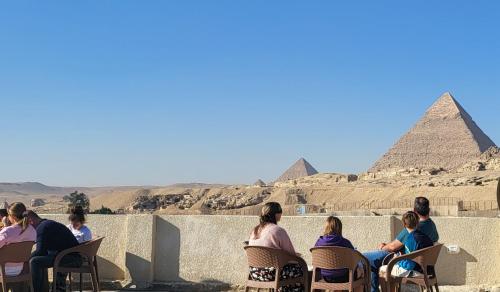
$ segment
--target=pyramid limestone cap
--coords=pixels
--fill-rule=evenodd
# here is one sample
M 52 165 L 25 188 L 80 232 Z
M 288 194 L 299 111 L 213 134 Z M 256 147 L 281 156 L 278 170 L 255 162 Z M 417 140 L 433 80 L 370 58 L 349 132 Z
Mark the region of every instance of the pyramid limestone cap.
M 450 92 L 446 92 L 441 95 L 427 111 L 424 117 L 431 118 L 454 118 L 460 115 L 464 117 L 471 119 L 471 118 L 468 114 L 456 100 L 451 94 Z
M 317 174 L 318 172 L 310 163 L 303 158 L 301 158 L 297 161 L 287 170 L 275 181 L 277 182 L 286 181 L 288 180 L 295 179 L 312 175 Z

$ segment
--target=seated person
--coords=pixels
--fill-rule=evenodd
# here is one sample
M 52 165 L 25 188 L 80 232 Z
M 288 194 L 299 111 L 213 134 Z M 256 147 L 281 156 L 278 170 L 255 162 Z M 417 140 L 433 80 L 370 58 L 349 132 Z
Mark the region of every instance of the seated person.
M 35 242 L 36 238 L 36 233 L 35 229 L 31 226 L 25 216 L 26 208 L 23 203 L 14 203 L 10 205 L 8 212 L 8 219 L 12 224 L 9 226 L 3 228 L 0 232 L 0 248 L 6 245 L 27 241 Z M 22 272 L 23 268 L 23 263 L 7 263 L 5 266 L 5 271 L 7 276 L 17 276 Z
M 404 247 L 403 243 L 408 235 L 408 231 L 404 228 L 392 242 L 388 243 L 381 243 L 379 246 L 379 250 L 372 251 L 364 253 L 365 257 L 369 260 L 371 267 L 371 292 L 379 292 L 378 274 L 384 258 L 392 252 L 398 252 Z M 430 217 L 430 211 L 429 200 L 424 197 L 416 197 L 414 204 L 414 212 L 419 216 L 419 222 L 417 228 L 418 229 L 425 234 L 435 243 L 439 240 L 439 237 L 436 226 Z
M 80 206 L 76 206 L 70 210 L 69 221 L 71 222 L 67 226 L 79 243 L 83 243 L 92 239 L 92 234 L 89 228 L 85 224 L 86 220 L 83 208 Z
M 9 222 L 8 221 L 8 213 L 7 209 L 0 209 L 0 230 L 4 227 L 8 226 Z
M 326 221 L 324 235 L 319 237 L 314 247 L 326 246 L 330 246 L 343 247 L 351 249 L 355 249 L 350 241 L 342 236 L 342 223 L 340 219 L 334 216 L 329 216 Z M 321 274 L 323 278 L 326 282 L 337 283 L 342 283 L 349 282 L 349 269 L 339 269 L 331 270 L 321 269 Z M 362 267 L 360 271 L 356 271 L 356 275 L 362 273 Z
M 424 248 L 433 246 L 433 243 L 431 239 L 421 231 L 417 229 L 418 221 L 418 216 L 415 212 L 409 211 L 403 215 L 402 219 L 404 227 L 407 230 L 408 234 L 403 242 L 404 246 L 404 254 L 408 254 L 410 253 Z M 400 277 L 417 276 L 422 271 L 420 267 L 412 260 L 405 259 L 400 261 L 393 267 L 391 271 L 391 275 L 396 277 Z M 387 271 L 387 266 L 383 265 L 380 269 L 381 276 L 384 276 Z
M 263 206 L 260 217 L 260 223 L 253 230 L 250 237 L 249 244 L 251 246 L 261 246 L 281 249 L 295 256 L 297 255 L 290 239 L 286 231 L 277 225 L 281 218 L 282 212 L 280 204 L 276 202 L 268 202 Z M 250 277 L 256 281 L 274 281 L 276 276 L 276 270 L 274 267 L 264 268 L 256 268 L 250 267 Z M 282 278 L 295 278 L 300 277 L 304 274 L 301 268 L 298 264 L 290 263 L 292 264 L 285 265 L 280 276 Z M 299 283 L 295 285 L 289 285 L 279 288 L 278 291 L 287 292 L 289 291 L 298 292 L 304 291 L 304 287 Z
M 27 211 L 27 217 L 30 223 L 36 230 L 37 235 L 36 240 L 36 248 L 31 257 L 30 264 L 33 280 L 33 288 L 34 292 L 42 292 L 44 283 L 48 283 L 47 274 L 47 269 L 53 267 L 55 258 L 59 252 L 77 246 L 79 243 L 69 229 L 64 225 L 55 221 L 42 219 L 34 211 Z M 78 254 L 71 254 L 66 256 L 62 259 L 61 264 L 66 267 L 79 267 L 82 263 L 82 257 Z M 58 273 L 56 277 L 56 291 L 66 291 L 66 280 L 67 274 L 62 273 Z

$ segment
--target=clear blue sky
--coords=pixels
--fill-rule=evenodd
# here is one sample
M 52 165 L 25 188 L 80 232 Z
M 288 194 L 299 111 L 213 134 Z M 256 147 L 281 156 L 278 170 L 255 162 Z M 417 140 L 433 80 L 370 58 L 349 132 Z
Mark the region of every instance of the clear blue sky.
M 258 177 L 268 181 L 275 178 L 302 155 L 321 172 L 360 172 L 365 170 L 414 124 L 432 102 L 445 91 L 451 91 L 480 126 L 496 143 L 500 142 L 500 1 L 382 2 L 349 3 L 341 1 L 121 1 L 2 1 L 0 11 L 0 181 L 38 181 L 53 185 L 162 185 L 177 182 L 253 183 Z

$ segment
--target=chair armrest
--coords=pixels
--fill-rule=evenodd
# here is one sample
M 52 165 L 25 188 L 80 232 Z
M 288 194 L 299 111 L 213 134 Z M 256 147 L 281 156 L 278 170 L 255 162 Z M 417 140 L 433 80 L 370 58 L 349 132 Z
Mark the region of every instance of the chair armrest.
M 79 246 L 78 245 L 76 246 L 62 251 L 58 253 L 54 261 L 54 267 L 58 267 L 60 264 L 60 262 L 64 256 L 65 256 L 72 253 L 78 253 L 80 254 Z
M 356 266 L 358 262 L 362 262 L 363 266 L 365 266 L 365 267 L 369 274 L 370 272 L 371 267 L 369 261 L 362 253 L 357 250 L 354 250 L 354 252 L 357 256 L 356 261 Z
M 283 265 L 281 268 L 288 263 L 292 262 L 296 262 L 301 266 L 305 273 L 306 272 L 307 272 L 308 267 L 307 264 L 303 258 L 299 256 L 290 254 L 286 252 L 281 253 L 279 256 Z
M 410 254 L 405 254 L 393 257 L 389 262 L 387 265 L 386 276 L 385 274 L 386 279 L 390 279 L 388 278 L 391 277 L 391 273 L 394 266 L 395 265 L 399 262 L 406 259 L 409 260 L 413 259 L 419 255 L 420 254 L 414 253 L 408 253 Z

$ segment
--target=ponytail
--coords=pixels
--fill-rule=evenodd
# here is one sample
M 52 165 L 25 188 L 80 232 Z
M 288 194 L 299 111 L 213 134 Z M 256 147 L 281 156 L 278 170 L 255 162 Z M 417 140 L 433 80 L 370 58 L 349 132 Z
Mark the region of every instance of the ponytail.
M 260 233 L 261 231 L 268 223 L 277 224 L 276 215 L 282 213 L 282 209 L 279 203 L 275 202 L 267 202 L 263 207 L 261 211 L 261 214 L 259 218 L 260 223 L 254 228 L 253 233 L 255 238 L 257 239 L 260 237 Z
M 22 229 L 21 234 L 29 227 L 28 212 L 25 205 L 22 203 L 18 202 L 11 204 L 8 210 L 9 215 L 16 219 L 16 224 L 20 225 Z
M 29 227 L 29 221 L 27 217 L 25 217 L 27 216 L 23 217 L 21 222 L 20 224 L 22 229 L 21 234 L 25 232 L 24 231 Z

